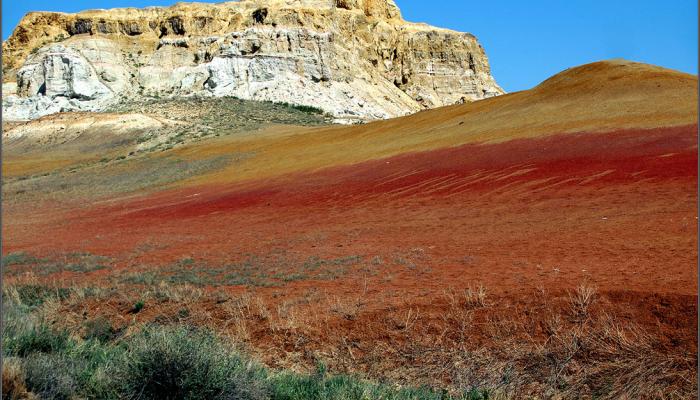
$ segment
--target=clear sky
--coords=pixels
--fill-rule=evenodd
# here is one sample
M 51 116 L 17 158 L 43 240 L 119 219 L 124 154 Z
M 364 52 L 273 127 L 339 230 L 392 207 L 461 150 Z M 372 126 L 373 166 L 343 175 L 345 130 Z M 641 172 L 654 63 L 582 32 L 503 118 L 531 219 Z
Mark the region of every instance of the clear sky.
M 396 0 L 406 20 L 474 33 L 480 41 L 489 56 L 493 74 L 499 84 L 509 92 L 531 88 L 548 77 L 569 67 L 609 58 L 622 58 L 655 64 L 695 74 L 698 74 L 698 6 L 696 0 L 513 0 L 487 1 L 446 0 Z M 89 8 L 138 7 L 174 4 L 173 0 L 15 0 L 2 3 L 2 30 L 3 40 L 7 38 L 23 15 L 29 11 L 56 11 L 73 12 Z

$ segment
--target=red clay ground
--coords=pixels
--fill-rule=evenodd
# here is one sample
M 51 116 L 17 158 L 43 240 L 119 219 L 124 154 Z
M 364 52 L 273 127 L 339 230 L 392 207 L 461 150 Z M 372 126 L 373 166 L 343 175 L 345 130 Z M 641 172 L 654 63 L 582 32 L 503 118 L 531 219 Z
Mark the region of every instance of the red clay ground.
M 292 249 L 297 253 L 324 256 L 358 255 L 391 259 L 393 255 L 419 248 L 434 271 L 428 281 L 419 280 L 420 291 L 450 283 L 461 284 L 480 281 L 494 290 L 515 292 L 540 286 L 572 286 L 586 279 L 605 289 L 618 289 L 696 294 L 696 240 L 697 142 L 695 126 L 649 130 L 636 130 L 597 134 L 560 135 L 542 139 L 517 140 L 495 145 L 469 145 L 423 153 L 415 153 L 351 166 L 281 177 L 272 181 L 252 183 L 241 189 L 234 186 L 204 186 L 163 192 L 141 198 L 57 213 L 50 209 L 32 218 L 46 222 L 7 227 L 7 252 L 25 250 L 42 255 L 56 251 L 85 251 L 139 262 L 164 263 L 191 256 L 214 263 L 240 259 L 246 254 L 264 254 L 276 248 Z M 159 248 L 134 257 L 137 248 L 147 243 L 157 243 Z M 417 282 L 397 280 L 400 286 L 411 286 Z

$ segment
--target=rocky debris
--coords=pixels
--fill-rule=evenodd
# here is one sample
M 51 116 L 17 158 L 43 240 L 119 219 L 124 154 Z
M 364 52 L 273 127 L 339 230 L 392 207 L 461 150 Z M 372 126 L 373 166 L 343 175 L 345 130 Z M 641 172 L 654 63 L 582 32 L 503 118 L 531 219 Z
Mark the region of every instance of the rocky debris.
M 216 4 L 182 3 L 166 8 L 95 10 L 74 14 L 52 13 L 29 13 L 3 45 L 5 77 L 16 77 L 17 92 L 3 97 L 3 111 L 7 119 L 30 119 L 59 111 L 82 110 L 103 110 L 115 101 L 153 97 L 214 96 L 233 96 L 244 99 L 282 102 L 320 107 L 343 123 L 395 117 L 424 109 L 490 97 L 504 93 L 491 76 L 487 59 L 483 49 L 472 35 L 404 21 L 393 0 L 245 0 Z

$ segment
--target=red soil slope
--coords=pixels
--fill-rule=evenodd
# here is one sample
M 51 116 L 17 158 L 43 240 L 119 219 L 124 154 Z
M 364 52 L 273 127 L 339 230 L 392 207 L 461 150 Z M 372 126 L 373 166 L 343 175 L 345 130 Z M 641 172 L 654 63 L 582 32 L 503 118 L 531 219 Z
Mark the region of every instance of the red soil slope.
M 118 268 L 151 268 L 188 257 L 214 265 L 285 251 L 291 258 L 360 256 L 383 266 L 379 274 L 347 274 L 334 280 L 289 282 L 275 288 L 259 288 L 260 294 L 290 296 L 310 288 L 320 288 L 340 297 L 366 296 L 366 311 L 380 311 L 399 300 L 428 304 L 447 289 L 483 284 L 495 297 L 525 304 L 538 287 L 557 294 L 586 281 L 608 295 L 612 308 L 632 307 L 635 320 L 647 325 L 667 323 L 693 346 L 696 331 L 694 307 L 697 294 L 697 96 L 697 78 L 649 67 L 608 65 L 595 64 L 549 80 L 533 90 L 461 107 L 451 107 L 360 127 L 335 128 L 231 140 L 217 151 L 233 148 L 257 154 L 214 174 L 165 190 L 83 204 L 80 199 L 59 208 L 14 205 L 5 219 L 5 252 L 26 251 L 40 256 L 80 250 L 116 258 Z M 619 99 L 611 87 L 624 80 Z M 201 144 L 202 153 L 217 155 Z
M 696 240 L 697 145 L 696 126 L 648 130 L 629 130 L 599 134 L 570 134 L 481 145 L 468 145 L 395 157 L 239 185 L 212 185 L 166 191 L 142 198 L 55 215 L 56 220 L 23 231 L 14 230 L 8 250 L 30 249 L 41 254 L 56 251 L 86 251 L 128 259 L 144 243 L 157 243 L 159 248 L 143 255 L 141 261 L 160 263 L 191 256 L 222 262 L 252 254 L 264 254 L 281 247 L 303 254 L 380 256 L 389 259 L 400 253 L 421 248 L 433 273 L 424 279 L 396 283 L 425 290 L 443 287 L 446 281 L 460 286 L 479 281 L 498 291 L 525 291 L 541 285 L 570 287 L 588 279 L 605 290 L 619 289 L 696 294 Z

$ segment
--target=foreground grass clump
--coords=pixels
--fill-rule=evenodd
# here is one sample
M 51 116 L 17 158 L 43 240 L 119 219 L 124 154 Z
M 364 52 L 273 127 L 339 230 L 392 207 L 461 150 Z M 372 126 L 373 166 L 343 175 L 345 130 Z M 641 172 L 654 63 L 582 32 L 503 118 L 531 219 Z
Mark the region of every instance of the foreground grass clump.
M 209 332 L 189 329 L 182 327 L 152 327 L 146 329 L 127 342 L 127 347 L 125 355 L 115 374 L 122 377 L 123 386 L 119 388 L 119 392 L 129 398 L 152 399 L 263 399 L 268 398 L 264 371 L 223 346 L 219 339 Z
M 319 367 L 317 373 L 308 375 L 282 371 L 272 371 L 248 359 L 230 346 L 222 338 L 207 330 L 181 325 L 150 325 L 129 336 L 116 335 L 106 320 L 88 321 L 85 325 L 86 333 L 82 338 L 55 327 L 44 318 L 44 310 L 30 298 L 3 293 L 5 298 L 3 306 L 4 329 L 2 338 L 6 367 L 3 372 L 3 398 L 12 399 L 36 398 L 51 399 L 93 398 L 98 399 L 228 399 L 251 400 L 352 399 L 433 400 L 454 398 L 441 391 L 425 388 L 397 388 L 364 380 L 353 376 L 335 376 L 326 374 L 324 367 Z M 457 397 L 463 399 L 486 399 L 485 394 L 474 392 Z M 54 288 L 46 292 L 56 293 Z

